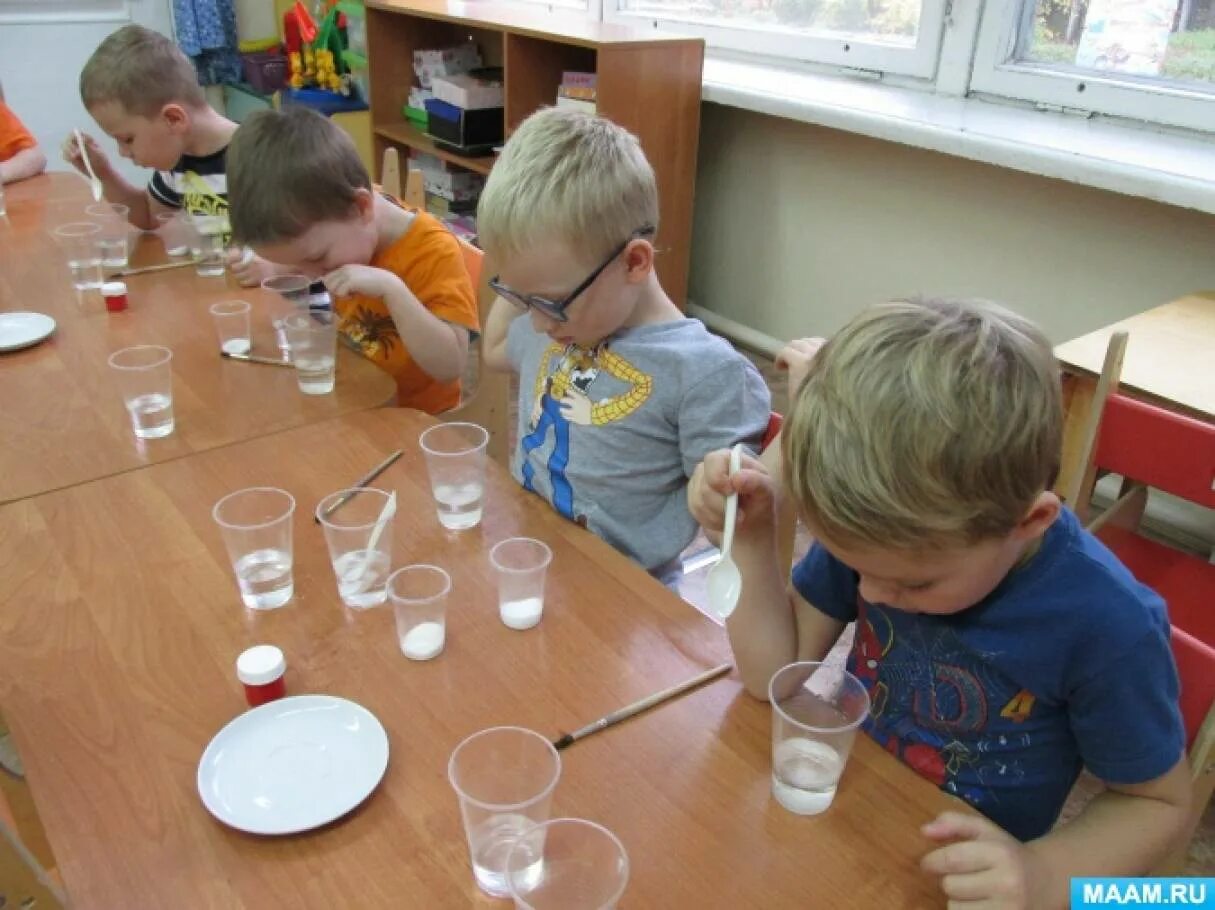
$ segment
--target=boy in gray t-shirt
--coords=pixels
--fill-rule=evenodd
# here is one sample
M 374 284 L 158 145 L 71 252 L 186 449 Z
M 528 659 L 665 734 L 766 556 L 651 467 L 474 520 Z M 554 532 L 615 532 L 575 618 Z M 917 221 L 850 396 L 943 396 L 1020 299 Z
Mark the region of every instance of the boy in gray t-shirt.
M 770 395 L 757 370 L 727 344 L 681 313 L 662 290 L 654 266 L 658 202 L 653 172 L 634 136 L 604 119 L 564 109 L 547 109 L 530 116 L 512 135 L 485 186 L 478 209 L 478 228 L 488 256 L 502 269 L 489 283 L 499 296 L 485 326 L 481 352 L 486 367 L 519 373 L 519 444 L 513 459 L 514 472 L 524 487 L 543 496 L 558 512 L 588 528 L 651 571 L 663 572 L 694 537 L 697 526 L 686 505 L 687 480 L 706 452 L 742 441 L 757 450 L 770 415 Z

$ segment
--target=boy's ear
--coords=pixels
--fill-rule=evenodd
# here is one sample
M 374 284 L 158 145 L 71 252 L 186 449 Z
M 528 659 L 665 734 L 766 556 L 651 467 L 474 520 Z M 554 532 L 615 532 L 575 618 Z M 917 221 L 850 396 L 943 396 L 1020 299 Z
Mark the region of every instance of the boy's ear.
M 1057 519 L 1061 509 L 1060 499 L 1052 491 L 1046 490 L 1037 496 L 1013 530 L 1014 536 L 1022 540 L 1029 540 L 1042 535 Z
M 626 278 L 631 284 L 642 280 L 653 270 L 655 251 L 653 245 L 647 240 L 638 238 L 631 241 L 626 248 L 623 255 L 626 266 Z
M 360 220 L 368 222 L 374 219 L 375 199 L 374 194 L 369 190 L 365 188 L 358 188 L 355 192 L 355 196 L 354 203 Z
M 189 128 L 190 122 L 189 112 L 181 105 L 176 103 L 168 103 L 161 108 L 160 116 L 171 129 L 176 132 L 184 132 Z

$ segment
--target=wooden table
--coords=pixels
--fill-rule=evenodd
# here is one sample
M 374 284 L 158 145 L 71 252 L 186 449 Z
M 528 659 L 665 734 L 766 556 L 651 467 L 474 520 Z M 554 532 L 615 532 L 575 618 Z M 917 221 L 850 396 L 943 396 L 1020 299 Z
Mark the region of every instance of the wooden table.
M 1063 368 L 1066 415 L 1062 474 L 1055 488 L 1065 489 L 1081 449 L 1090 406 L 1110 335 L 1124 329 L 1129 335 L 1121 379 L 1122 392 L 1203 421 L 1215 421 L 1215 291 L 1192 294 L 1146 311 L 1057 346 L 1055 352 Z
M 416 437 L 432 420 L 409 410 L 384 409 L 348 416 L 32 498 L 0 508 L 0 696 L 74 907 L 82 908 L 501 907 L 475 891 L 456 800 L 445 775 L 449 753 L 465 735 L 495 724 L 518 724 L 554 736 L 729 658 L 725 633 L 595 537 L 561 518 L 490 463 L 484 521 L 470 532 L 445 532 L 437 523 Z M 733 676 L 567 749 L 552 811 L 599 821 L 617 832 L 631 855 L 632 875 L 622 906 L 636 908 L 924 907 L 941 905 L 935 883 L 916 868 L 927 846 L 917 827 L 956 803 L 861 735 L 832 809 L 818 818 L 795 817 L 770 800 L 770 708 L 746 696 Z M 208 740 L 245 706 L 233 671 L 236 654 L 259 641 L 277 643 L 287 654 L 289 692 L 343 695 L 374 711 L 388 731 L 391 753 L 386 779 L 360 810 L 325 829 L 294 837 L 258 838 L 230 830 L 207 815 L 196 793 L 196 766 Z M 354 613 L 341 607 L 321 533 L 309 516 L 316 503 L 401 445 L 407 453 L 380 480 L 399 494 L 393 565 L 431 560 L 454 575 L 446 651 L 430 663 L 409 662 L 399 653 L 390 608 Z M 244 611 L 210 509 L 222 494 L 254 484 L 276 484 L 295 494 L 295 599 L 277 612 Z M 540 537 L 554 548 L 544 621 L 533 631 L 514 632 L 500 624 L 487 549 L 514 533 Z
M 251 302 L 255 352 L 277 356 L 270 319 L 287 311 L 290 305 L 273 293 L 239 287 L 230 279 L 197 278 L 193 267 L 127 278 L 131 306 L 125 313 L 109 314 L 98 293 L 77 294 L 72 288 L 60 254 L 46 231 L 55 224 L 81 218 L 88 199 L 84 183 L 71 175 L 55 174 L 16 184 L 7 191 L 9 222 L 0 221 L 0 311 L 36 310 L 56 319 L 57 331 L 46 343 L 0 356 L 0 502 L 9 501 L 392 402 L 396 387 L 389 376 L 355 353 L 339 346 L 336 391 L 321 397 L 301 394 L 293 370 L 221 359 L 209 306 L 216 301 L 237 298 Z M 118 348 L 143 343 L 163 345 L 173 350 L 175 432 L 162 440 L 136 440 L 107 358 Z M 138 239 L 132 263 L 141 264 L 166 260 L 158 237 L 148 234 Z

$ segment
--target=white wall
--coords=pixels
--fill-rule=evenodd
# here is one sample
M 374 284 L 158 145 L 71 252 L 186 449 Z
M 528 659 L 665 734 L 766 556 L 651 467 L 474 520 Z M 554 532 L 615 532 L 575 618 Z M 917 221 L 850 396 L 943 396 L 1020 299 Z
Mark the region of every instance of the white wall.
M 99 140 L 128 177 L 139 182 L 147 179 L 148 174 L 118 157 L 113 142 L 102 135 L 81 104 L 78 89 L 78 74 L 91 53 L 104 37 L 121 26 L 122 22 L 56 22 L 29 24 L 6 24 L 0 27 L 0 80 L 3 84 L 7 102 L 37 138 L 47 155 L 53 170 L 66 170 L 58 149 L 74 127 L 90 132 Z M 132 0 L 132 21 L 172 35 L 170 0 Z
M 851 134 L 707 103 L 702 114 L 690 295 L 695 303 L 776 338 L 831 333 L 865 303 L 911 293 L 975 295 L 1000 300 L 1035 320 L 1058 342 L 1197 289 L 1215 289 L 1215 217 Z

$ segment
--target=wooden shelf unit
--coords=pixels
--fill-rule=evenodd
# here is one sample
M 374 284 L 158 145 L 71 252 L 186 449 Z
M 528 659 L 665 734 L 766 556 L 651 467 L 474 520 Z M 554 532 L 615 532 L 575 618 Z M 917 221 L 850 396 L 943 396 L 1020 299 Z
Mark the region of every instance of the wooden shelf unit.
M 415 148 L 480 173 L 489 173 L 494 157 L 473 158 L 436 149 L 432 140 L 405 119 L 402 110 L 414 81 L 413 50 L 441 48 L 471 40 L 477 43 L 486 65 L 504 67 L 506 135 L 538 108 L 554 104 L 563 70 L 597 72 L 597 111 L 637 135 L 656 173 L 660 199 L 660 231 L 656 240 L 658 273 L 665 290 L 680 307 L 686 305 L 704 48 L 703 40 L 660 35 L 650 31 L 590 21 L 573 14 L 510 6 L 479 0 L 367 0 L 367 20 L 371 116 L 374 124 L 377 163 L 388 146 Z

